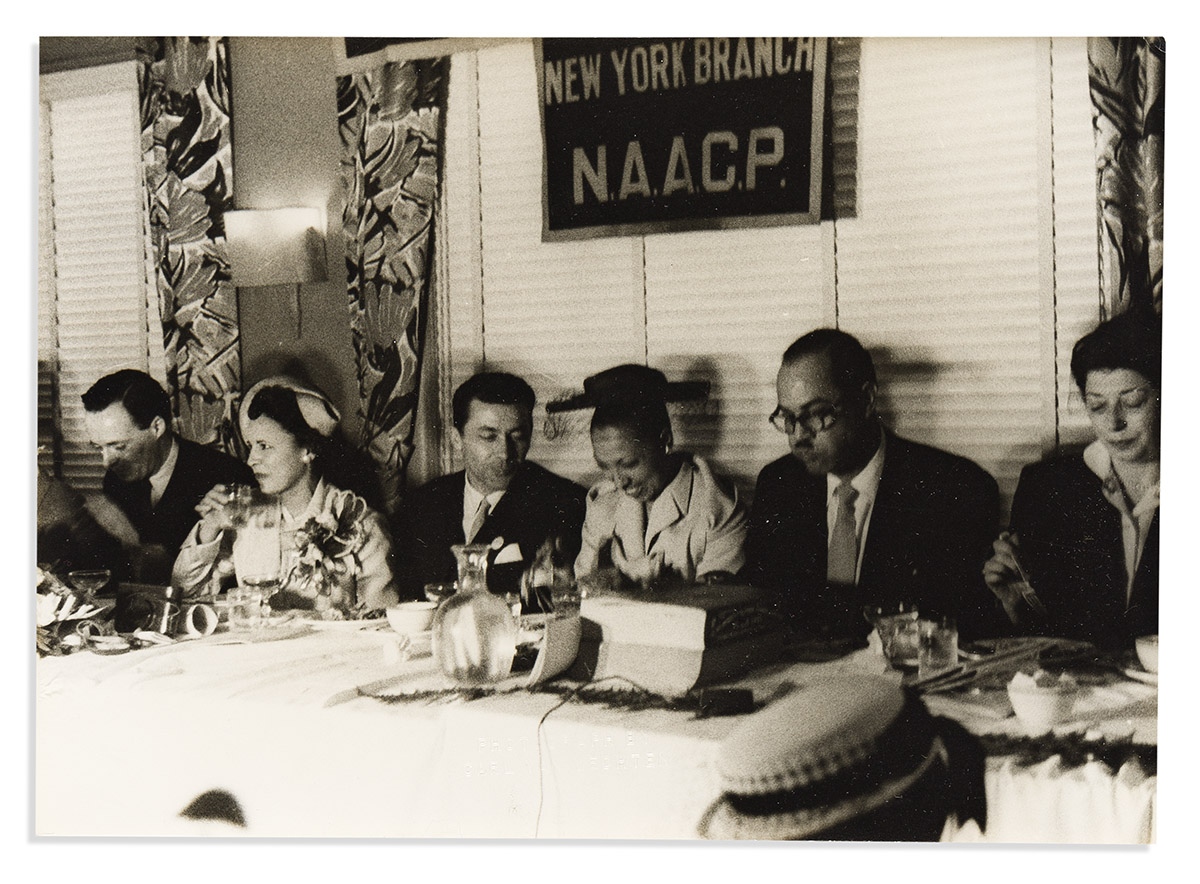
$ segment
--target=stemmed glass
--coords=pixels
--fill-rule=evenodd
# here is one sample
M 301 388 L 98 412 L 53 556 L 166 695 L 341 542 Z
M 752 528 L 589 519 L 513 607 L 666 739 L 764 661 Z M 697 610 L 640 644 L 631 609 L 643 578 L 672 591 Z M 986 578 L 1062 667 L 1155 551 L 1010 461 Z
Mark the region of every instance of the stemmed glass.
M 112 576 L 111 569 L 94 569 L 92 570 L 76 570 L 68 572 L 67 577 L 72 587 L 82 594 L 87 602 L 92 602 L 97 592 L 108 584 Z

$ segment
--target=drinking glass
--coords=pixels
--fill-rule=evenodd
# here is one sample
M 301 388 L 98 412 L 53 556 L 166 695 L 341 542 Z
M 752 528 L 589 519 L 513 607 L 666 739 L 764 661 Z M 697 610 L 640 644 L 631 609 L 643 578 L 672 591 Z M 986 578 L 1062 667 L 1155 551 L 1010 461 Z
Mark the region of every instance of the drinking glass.
M 955 622 L 952 618 L 944 617 L 935 619 L 921 619 L 917 622 L 918 642 L 918 677 L 923 678 L 956 666 L 958 662 L 958 635 Z
M 919 615 L 917 606 L 910 602 L 901 602 L 893 604 L 863 607 L 864 618 L 876 629 L 880 639 L 884 655 L 893 666 L 902 666 L 915 664 L 917 655 L 917 635 L 915 627 Z
M 893 623 L 889 638 L 884 639 L 884 649 L 886 657 L 893 668 L 910 671 L 918 666 L 919 650 L 919 621 L 915 615 L 910 618 L 899 618 Z
M 566 618 L 579 616 L 581 604 L 581 594 L 578 584 L 573 581 L 557 581 L 550 588 L 552 614 L 556 618 Z
M 247 585 L 240 585 L 228 592 L 229 607 L 228 622 L 230 630 L 256 629 L 264 625 L 264 593 L 261 588 Z
M 109 569 L 98 569 L 96 570 L 77 570 L 68 572 L 67 578 L 70 585 L 84 596 L 85 600 L 90 602 L 94 599 L 95 593 L 106 586 L 110 580 L 112 575 Z
M 233 563 L 239 587 L 256 589 L 262 594 L 264 604 L 279 589 L 282 552 L 278 507 L 274 499 L 261 496 L 249 501 L 243 499 L 246 495 L 239 492 L 237 499 L 237 522 L 236 535 L 233 545 Z
M 440 605 L 444 600 L 454 594 L 457 589 L 457 583 L 430 583 L 424 585 L 424 593 L 427 600 Z

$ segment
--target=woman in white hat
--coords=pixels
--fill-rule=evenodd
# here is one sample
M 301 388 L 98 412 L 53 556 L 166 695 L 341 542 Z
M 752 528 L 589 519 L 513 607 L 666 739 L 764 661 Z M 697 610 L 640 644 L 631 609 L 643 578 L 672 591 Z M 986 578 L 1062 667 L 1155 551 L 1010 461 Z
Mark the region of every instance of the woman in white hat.
M 272 607 L 312 608 L 326 617 L 352 617 L 398 603 L 391 563 L 391 543 L 385 520 L 353 491 L 336 487 L 329 479 L 327 468 L 340 415 L 323 394 L 282 376 L 259 381 L 244 397 L 239 412 L 239 429 L 248 448 L 247 461 L 270 508 L 278 508 L 265 524 L 277 524 L 280 549 L 280 589 L 272 599 Z M 173 569 L 172 583 L 193 595 L 210 582 L 213 570 L 240 513 L 230 503 L 237 497 L 232 488 L 218 485 L 196 506 L 201 518 L 184 543 Z M 237 536 L 232 541 L 234 564 L 239 561 Z

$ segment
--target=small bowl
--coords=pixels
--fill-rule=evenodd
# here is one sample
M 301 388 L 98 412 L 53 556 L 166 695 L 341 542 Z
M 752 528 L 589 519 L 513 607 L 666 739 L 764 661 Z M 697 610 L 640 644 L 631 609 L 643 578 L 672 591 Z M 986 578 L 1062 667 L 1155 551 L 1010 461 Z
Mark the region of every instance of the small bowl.
M 1158 674 L 1158 635 L 1140 636 L 1135 641 L 1135 648 L 1137 656 L 1143 668 L 1148 672 Z
M 1007 690 L 1012 707 L 1018 719 L 1031 734 L 1041 734 L 1070 719 L 1079 691 L 1078 685 L 1063 685 L 1043 687 L 1026 687 L 1009 684 Z
M 398 633 L 405 635 L 415 635 L 430 630 L 438 605 L 429 601 L 409 601 L 386 609 L 387 620 L 392 628 Z

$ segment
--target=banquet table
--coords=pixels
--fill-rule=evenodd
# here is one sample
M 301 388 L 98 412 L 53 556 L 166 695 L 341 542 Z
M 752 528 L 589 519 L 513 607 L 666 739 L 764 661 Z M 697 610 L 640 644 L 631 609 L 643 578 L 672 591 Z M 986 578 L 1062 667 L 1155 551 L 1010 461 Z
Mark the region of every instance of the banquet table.
M 388 701 L 387 696 L 448 687 L 429 653 L 401 654 L 397 636 L 386 629 L 319 629 L 302 623 L 251 637 L 227 633 L 106 657 L 87 651 L 37 660 L 36 833 L 42 836 L 172 836 L 646 839 L 695 839 L 698 819 L 721 791 L 714 761 L 721 742 L 745 716 L 702 717 L 675 709 L 633 709 L 575 702 L 560 694 L 516 689 L 468 699 L 440 692 L 430 700 Z M 1156 777 L 1133 760 L 1114 771 L 1098 759 L 1070 765 L 1057 755 L 1032 765 L 1010 756 L 992 756 L 986 774 L 988 825 L 949 827 L 945 838 L 958 841 L 1134 843 L 1153 842 Z M 1125 726 L 1139 745 L 1157 742 L 1157 687 L 1116 678 L 1095 693 L 1088 720 Z M 783 691 L 839 671 L 890 673 L 882 658 L 866 648 L 827 662 L 771 665 L 734 684 L 751 689 L 760 704 Z M 1016 719 L 997 717 L 994 706 L 929 695 L 930 711 L 955 718 L 976 734 L 1020 734 Z M 245 826 L 186 818 L 180 812 L 198 796 L 216 789 L 234 796 Z

